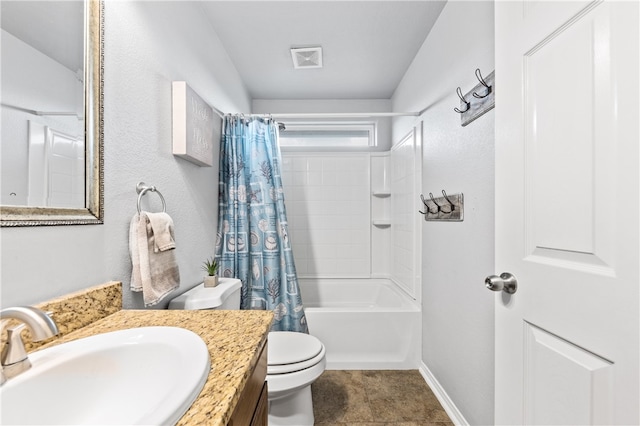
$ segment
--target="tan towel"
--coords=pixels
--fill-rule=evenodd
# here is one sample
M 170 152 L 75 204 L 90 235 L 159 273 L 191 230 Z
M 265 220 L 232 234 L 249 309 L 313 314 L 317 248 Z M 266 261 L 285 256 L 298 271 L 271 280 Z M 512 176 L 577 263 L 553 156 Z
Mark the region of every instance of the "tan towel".
M 170 250 L 175 248 L 173 221 L 167 213 L 154 213 L 144 212 L 147 216 L 153 232 L 154 245 L 153 247 L 155 252 Z
M 138 292 L 142 291 L 145 306 L 151 306 L 158 303 L 172 291 L 179 287 L 180 277 L 174 251 L 175 246 L 173 224 L 170 216 L 165 213 L 149 213 L 144 212 L 134 215 L 130 224 L 129 245 L 132 263 L 131 290 Z

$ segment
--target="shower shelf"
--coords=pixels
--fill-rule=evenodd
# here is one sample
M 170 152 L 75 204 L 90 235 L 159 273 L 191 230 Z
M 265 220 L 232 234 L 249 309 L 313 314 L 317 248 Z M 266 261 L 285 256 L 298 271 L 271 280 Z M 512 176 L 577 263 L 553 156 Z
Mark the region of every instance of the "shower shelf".
M 383 227 L 390 227 L 391 225 L 391 220 L 389 219 L 377 219 L 372 222 L 374 226 Z
M 375 191 L 373 192 L 373 196 L 379 197 L 382 198 L 389 197 L 391 194 L 392 193 L 388 190 L 378 190 L 380 191 Z

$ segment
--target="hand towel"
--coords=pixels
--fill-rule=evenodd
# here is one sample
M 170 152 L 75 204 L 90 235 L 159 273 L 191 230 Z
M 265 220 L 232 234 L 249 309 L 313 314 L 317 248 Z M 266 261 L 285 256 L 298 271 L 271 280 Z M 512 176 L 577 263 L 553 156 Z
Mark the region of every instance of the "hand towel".
M 179 287 L 180 280 L 178 267 L 174 252 L 175 246 L 173 223 L 170 216 L 165 213 L 156 214 L 144 212 L 135 214 L 131 221 L 129 233 L 129 243 L 132 266 L 131 282 L 130 286 L 132 291 L 142 292 L 144 301 L 146 307 L 157 304 L 172 291 Z M 153 224 L 149 215 L 153 216 Z
M 172 249 L 175 249 L 174 233 L 173 222 L 170 216 L 166 213 L 153 213 L 145 212 L 149 220 L 153 233 L 154 244 L 153 248 L 155 253 Z

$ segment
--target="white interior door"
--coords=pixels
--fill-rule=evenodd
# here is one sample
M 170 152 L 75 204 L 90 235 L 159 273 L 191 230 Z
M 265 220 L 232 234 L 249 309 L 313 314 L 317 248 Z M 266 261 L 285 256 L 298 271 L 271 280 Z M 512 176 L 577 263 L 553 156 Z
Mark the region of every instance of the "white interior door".
M 495 412 L 497 424 L 639 424 L 639 320 L 639 113 L 639 2 L 555 2 L 549 1 L 496 1 L 496 273 L 509 272 L 518 279 L 518 291 L 511 295 L 501 291 L 496 296 L 496 379 Z

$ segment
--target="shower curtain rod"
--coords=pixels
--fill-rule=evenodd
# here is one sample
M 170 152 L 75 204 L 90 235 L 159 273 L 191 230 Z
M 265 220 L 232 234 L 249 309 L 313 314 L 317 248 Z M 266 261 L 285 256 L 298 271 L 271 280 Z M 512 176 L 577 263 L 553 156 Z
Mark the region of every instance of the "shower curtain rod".
M 256 114 L 254 115 L 278 118 L 356 118 L 379 117 L 417 116 L 419 116 L 419 112 L 386 112 L 352 113 L 348 113 L 282 113 L 260 114 Z
M 279 118 L 356 118 L 381 117 L 417 116 L 421 116 L 422 112 L 380 112 L 358 113 L 343 113 L 269 113 L 243 114 L 248 117 L 261 117 L 278 119 Z M 214 107 L 215 112 L 222 117 L 226 114 Z
M 240 114 L 248 117 L 276 118 L 357 118 L 380 117 L 392 117 L 411 116 L 418 117 L 425 113 L 430 107 L 426 107 L 419 111 L 409 112 L 359 112 L 355 113 L 351 112 L 331 113 L 267 113 L 245 114 Z M 212 106 L 213 111 L 222 118 L 227 114 L 214 106 Z

